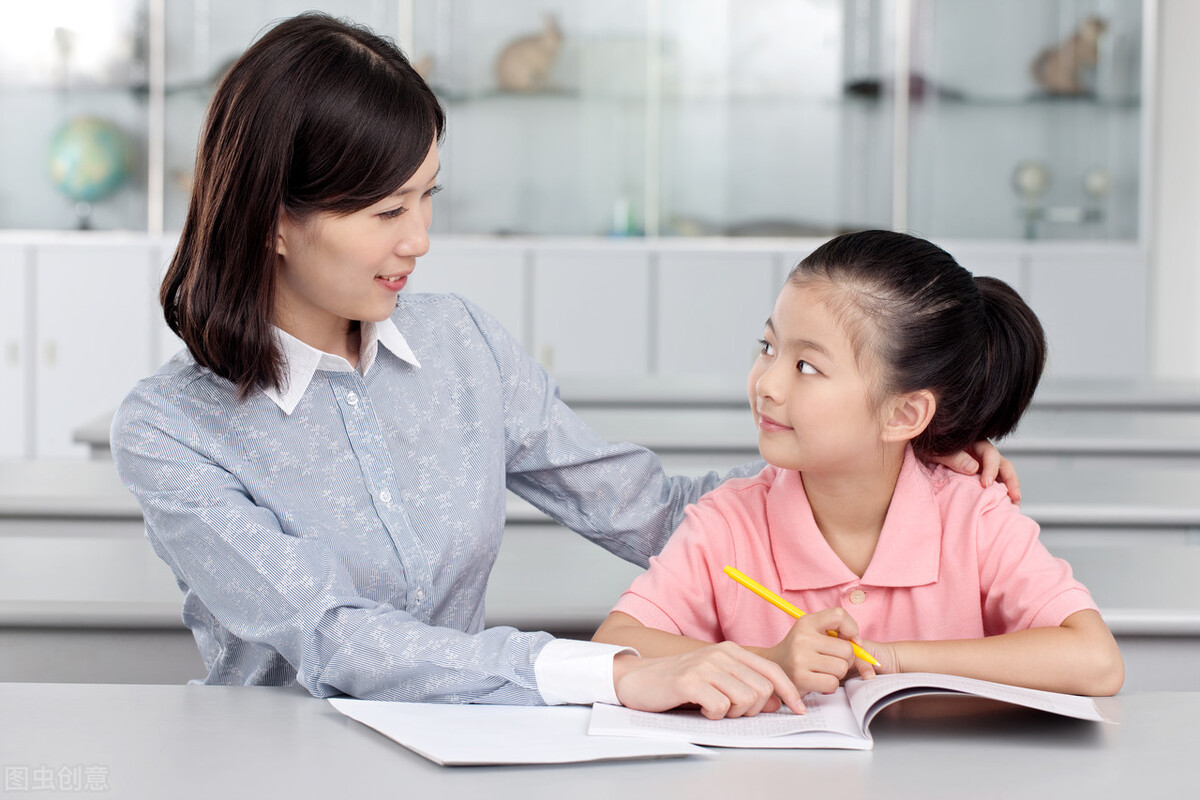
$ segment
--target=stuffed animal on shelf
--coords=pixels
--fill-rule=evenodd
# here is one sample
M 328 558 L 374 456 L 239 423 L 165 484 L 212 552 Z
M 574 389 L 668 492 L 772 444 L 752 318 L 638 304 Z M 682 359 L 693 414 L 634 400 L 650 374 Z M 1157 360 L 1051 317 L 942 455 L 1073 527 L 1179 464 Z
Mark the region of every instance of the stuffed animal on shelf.
M 538 33 L 517 38 L 505 46 L 497 58 L 495 72 L 499 88 L 505 91 L 528 92 L 547 89 L 549 82 L 549 75 L 561 47 L 563 34 L 554 16 L 547 14 L 544 19 L 543 29 Z
M 1033 62 L 1031 69 L 1035 81 L 1046 93 L 1060 95 L 1074 95 L 1088 93 L 1089 88 L 1085 81 L 1086 72 L 1095 67 L 1098 61 L 1098 41 L 1107 28 L 1106 20 L 1097 16 L 1089 16 L 1083 20 L 1071 36 L 1059 43 L 1042 51 Z

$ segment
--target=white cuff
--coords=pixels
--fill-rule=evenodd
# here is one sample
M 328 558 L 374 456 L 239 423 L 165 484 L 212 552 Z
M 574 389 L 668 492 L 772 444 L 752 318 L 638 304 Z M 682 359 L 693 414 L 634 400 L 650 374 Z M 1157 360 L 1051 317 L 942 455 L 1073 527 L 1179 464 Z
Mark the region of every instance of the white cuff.
M 635 649 L 614 645 L 564 639 L 555 639 L 547 644 L 535 659 L 534 668 L 538 689 L 546 705 L 606 703 L 619 705 L 613 681 L 613 658 L 620 653 L 638 654 Z

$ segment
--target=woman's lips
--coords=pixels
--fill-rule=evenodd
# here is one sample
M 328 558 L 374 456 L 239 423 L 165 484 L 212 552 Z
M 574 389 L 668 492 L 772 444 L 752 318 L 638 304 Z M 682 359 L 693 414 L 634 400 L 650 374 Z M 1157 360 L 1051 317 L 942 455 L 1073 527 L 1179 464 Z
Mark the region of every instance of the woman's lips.
M 408 274 L 394 276 L 376 276 L 375 280 L 383 285 L 387 290 L 398 292 L 402 290 L 406 284 Z

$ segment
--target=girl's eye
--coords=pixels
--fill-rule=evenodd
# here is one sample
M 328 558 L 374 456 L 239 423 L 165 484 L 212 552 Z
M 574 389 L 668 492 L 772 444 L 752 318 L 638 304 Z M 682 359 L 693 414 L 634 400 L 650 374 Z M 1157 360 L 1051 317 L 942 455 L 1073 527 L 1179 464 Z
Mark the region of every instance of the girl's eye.
M 772 345 L 764 339 L 760 339 L 759 342 L 761 355 L 768 356 L 774 356 L 774 349 Z
M 402 206 L 396 208 L 381 212 L 377 214 L 378 217 L 385 220 L 390 220 L 396 218 L 407 210 Z
M 806 361 L 802 360 L 797 363 L 797 370 L 803 374 L 819 374 L 818 370 Z
M 426 197 L 431 197 L 438 193 L 442 190 L 443 186 L 439 184 L 431 187 L 425 194 Z

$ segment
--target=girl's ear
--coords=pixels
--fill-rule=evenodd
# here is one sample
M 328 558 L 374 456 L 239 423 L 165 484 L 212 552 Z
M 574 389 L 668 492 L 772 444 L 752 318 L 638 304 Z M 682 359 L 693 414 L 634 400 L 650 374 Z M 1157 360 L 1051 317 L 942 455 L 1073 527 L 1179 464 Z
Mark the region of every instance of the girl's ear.
M 905 442 L 913 440 L 924 431 L 931 421 L 936 410 L 936 398 L 929 390 L 920 390 L 895 396 L 890 403 L 890 409 L 885 420 L 882 435 L 884 441 L 893 442 Z

